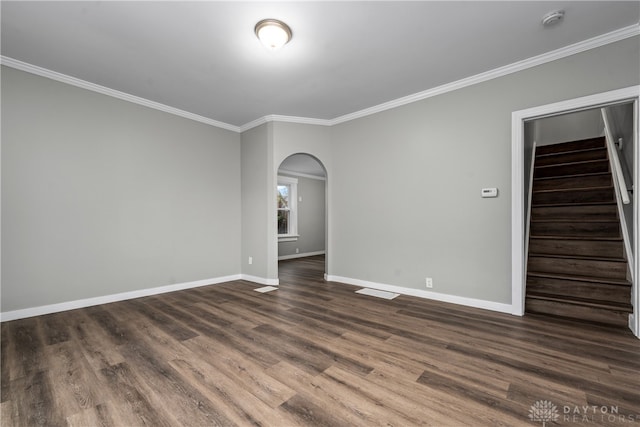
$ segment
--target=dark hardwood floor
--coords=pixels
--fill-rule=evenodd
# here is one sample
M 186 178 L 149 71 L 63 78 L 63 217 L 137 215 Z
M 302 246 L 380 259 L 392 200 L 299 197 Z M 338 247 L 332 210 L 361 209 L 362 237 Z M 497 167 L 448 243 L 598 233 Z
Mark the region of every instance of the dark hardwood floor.
M 434 425 L 438 426 L 523 425 L 632 425 L 640 423 L 640 342 L 629 331 L 531 315 L 519 317 L 404 296 L 391 301 L 355 294 L 356 287 L 323 281 L 323 257 L 280 262 L 280 289 L 263 294 L 252 291 L 259 285 L 240 281 L 3 323 L 1 359 L 1 425 L 8 426 L 213 426 L 217 425 L 314 426 Z M 534 412 L 543 401 L 551 401 L 558 412 Z

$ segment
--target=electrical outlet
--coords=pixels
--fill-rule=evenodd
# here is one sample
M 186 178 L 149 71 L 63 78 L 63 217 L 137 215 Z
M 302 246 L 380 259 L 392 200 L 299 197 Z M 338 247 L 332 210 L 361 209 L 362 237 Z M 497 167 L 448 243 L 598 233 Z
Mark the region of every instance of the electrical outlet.
M 251 265 L 252 265 L 253 261 L 253 258 L 252 257 L 248 257 L 248 264 Z
M 295 251 L 297 255 L 299 252 L 299 248 L 296 248 Z
M 425 279 L 425 283 L 427 288 L 433 288 L 433 279 L 429 277 L 428 277 L 426 278 Z

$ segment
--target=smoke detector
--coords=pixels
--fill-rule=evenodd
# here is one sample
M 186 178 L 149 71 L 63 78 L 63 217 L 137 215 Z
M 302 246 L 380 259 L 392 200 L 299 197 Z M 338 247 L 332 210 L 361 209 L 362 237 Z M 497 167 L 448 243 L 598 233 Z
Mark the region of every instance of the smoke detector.
M 558 11 L 553 11 L 546 14 L 542 19 L 542 24 L 546 27 L 554 25 L 558 23 L 564 19 L 565 12 L 562 10 L 556 10 Z

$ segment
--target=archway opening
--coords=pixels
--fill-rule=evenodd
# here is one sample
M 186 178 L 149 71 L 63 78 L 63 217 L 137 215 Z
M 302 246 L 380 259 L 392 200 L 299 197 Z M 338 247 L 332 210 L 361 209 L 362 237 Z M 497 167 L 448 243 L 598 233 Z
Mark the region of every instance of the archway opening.
M 296 153 L 286 158 L 279 166 L 277 176 L 277 208 L 278 272 L 278 280 L 323 280 L 326 269 L 327 235 L 327 172 L 321 161 L 308 153 Z

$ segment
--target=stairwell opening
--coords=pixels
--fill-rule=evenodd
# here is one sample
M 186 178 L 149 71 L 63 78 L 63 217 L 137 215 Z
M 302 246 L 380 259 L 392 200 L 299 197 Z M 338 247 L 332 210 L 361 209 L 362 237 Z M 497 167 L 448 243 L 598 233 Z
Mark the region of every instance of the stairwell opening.
M 637 202 L 630 191 L 631 203 L 623 206 L 617 199 L 611 167 L 611 155 L 603 134 L 604 125 L 600 109 L 604 107 L 613 116 L 614 140 L 621 143 L 616 149 L 626 183 L 631 190 L 637 183 L 638 131 L 637 88 L 626 92 L 609 93 L 513 113 L 514 140 L 513 209 L 514 250 L 513 259 L 513 313 L 521 315 L 528 313 L 631 328 L 639 336 L 638 313 L 638 290 L 631 280 L 637 273 L 637 231 L 632 228 L 638 221 Z

